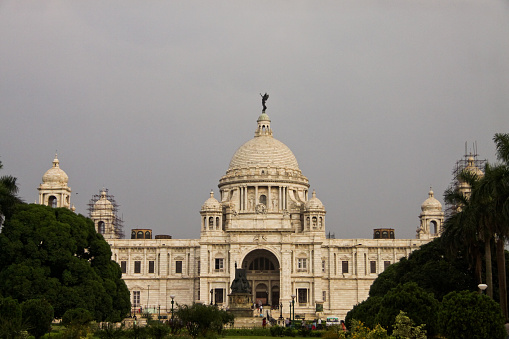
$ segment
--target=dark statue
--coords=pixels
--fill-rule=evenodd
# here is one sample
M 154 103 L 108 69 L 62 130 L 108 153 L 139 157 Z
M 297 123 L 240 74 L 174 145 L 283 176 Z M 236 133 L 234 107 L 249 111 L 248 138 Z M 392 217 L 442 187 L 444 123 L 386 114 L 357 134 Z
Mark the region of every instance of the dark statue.
M 266 105 L 266 101 L 268 100 L 269 96 L 266 92 L 263 96 L 260 92 L 260 94 L 262 98 L 262 105 L 263 107 L 262 112 L 265 112 L 267 108 Z
M 235 278 L 232 283 L 231 285 L 231 289 L 232 293 L 251 293 L 251 287 L 247 279 L 246 273 L 246 269 L 238 269 L 236 265 L 235 266 Z

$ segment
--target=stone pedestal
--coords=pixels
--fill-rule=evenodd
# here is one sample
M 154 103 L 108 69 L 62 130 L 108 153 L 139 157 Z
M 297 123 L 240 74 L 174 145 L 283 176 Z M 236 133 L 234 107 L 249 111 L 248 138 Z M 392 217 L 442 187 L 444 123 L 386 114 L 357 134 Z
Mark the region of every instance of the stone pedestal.
M 233 293 L 228 295 L 229 299 L 229 311 L 236 317 L 253 317 L 253 312 L 252 308 L 253 304 L 253 298 L 251 293 L 242 293 Z

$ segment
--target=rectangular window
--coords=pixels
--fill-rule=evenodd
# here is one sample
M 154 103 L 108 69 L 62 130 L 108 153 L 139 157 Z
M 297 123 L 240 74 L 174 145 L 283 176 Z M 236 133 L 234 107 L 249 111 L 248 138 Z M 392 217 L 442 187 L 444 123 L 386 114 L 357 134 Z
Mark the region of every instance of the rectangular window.
M 307 268 L 307 259 L 305 258 L 299 258 L 297 264 L 298 264 L 297 267 L 299 271 L 305 271 Z
M 223 258 L 216 258 L 215 261 L 215 270 L 218 271 L 222 271 L 224 267 L 224 263 Z
M 391 262 L 389 261 L 384 261 L 384 270 L 386 270 L 391 264 Z
M 326 261 L 322 260 L 322 272 L 325 272 L 326 270 Z
M 127 261 L 121 261 L 120 265 L 121 267 L 121 272 L 125 274 L 126 272 L 127 274 Z
M 342 261 L 342 272 L 343 274 L 348 273 L 349 273 L 349 262 L 347 261 Z
M 306 304 L 307 302 L 307 289 L 297 289 L 297 293 L 298 301 L 299 304 Z
M 376 273 L 376 261 L 370 261 L 370 273 Z
M 175 264 L 175 273 L 182 273 L 182 261 L 176 261 Z
M 322 298 L 324 302 L 327 301 L 327 291 L 322 291 Z
M 134 264 L 134 273 L 141 273 L 141 261 L 135 261 Z
M 197 263 L 197 274 L 200 275 L 201 269 L 201 265 L 199 260 Z M 199 297 L 198 300 L 200 300 Z
M 154 263 L 156 262 L 153 261 L 149 261 L 149 272 L 147 273 L 154 273 L 155 271 L 155 267 Z
M 140 306 L 140 291 L 132 291 L 133 295 L 133 301 L 132 303 L 134 307 L 136 307 Z

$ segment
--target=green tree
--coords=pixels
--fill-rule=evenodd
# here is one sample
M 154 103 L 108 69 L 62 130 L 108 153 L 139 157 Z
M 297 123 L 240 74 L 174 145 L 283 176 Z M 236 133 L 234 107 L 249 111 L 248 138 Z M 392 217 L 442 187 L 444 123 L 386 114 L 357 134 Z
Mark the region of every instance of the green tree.
M 16 183 L 16 178 L 8 175 L 3 175 L 5 176 L 0 176 L 0 224 L 1 226 L 5 217 L 9 217 L 12 213 L 13 209 L 16 204 L 21 203 L 21 199 L 16 195 L 18 192 L 18 187 Z M 0 170 L 4 166 L 0 160 Z
M 385 296 L 389 291 L 400 284 L 411 282 L 416 282 L 422 288 L 431 293 L 439 300 L 444 296 L 450 292 L 459 289 L 477 289 L 477 284 L 465 256 L 460 255 L 452 256 L 448 255 L 442 238 L 436 238 L 431 242 L 422 246 L 417 250 L 411 253 L 408 258 L 402 258 L 399 262 L 389 266 L 385 271 L 380 274 L 370 287 L 369 296 L 372 297 L 376 296 L 381 297 Z M 356 317 L 366 323 L 372 324 L 365 319 Z
M 65 208 L 51 208 L 46 206 L 31 204 L 18 204 L 10 218 L 6 220 L 0 238 L 0 294 L 13 297 L 21 302 L 38 298 L 45 299 L 53 306 L 56 318 L 62 317 L 66 310 L 83 307 L 91 312 L 96 321 L 120 321 L 130 310 L 129 292 L 121 276 L 120 266 L 111 259 L 111 250 L 101 235 L 97 234 L 92 221 Z
M 425 325 L 414 326 L 412 319 L 407 316 L 405 312 L 401 311 L 396 317 L 394 327 L 393 335 L 397 338 L 412 339 L 425 339 L 427 338 L 426 334 L 426 330 L 424 329 Z
M 22 317 L 23 321 L 26 325 L 28 333 L 32 335 L 37 339 L 41 337 L 45 334 L 49 332 L 51 328 L 51 324 L 54 318 L 54 313 L 53 308 L 46 300 L 42 299 L 31 299 L 26 301 L 21 304 L 22 313 Z
M 20 334 L 22 330 L 22 314 L 21 307 L 17 301 L 10 297 L 5 298 L 0 298 L 0 339 L 12 339 L 17 338 Z
M 375 321 L 385 328 L 390 329 L 400 311 L 404 311 L 417 325 L 425 324 L 427 330 L 430 335 L 434 335 L 436 331 L 437 314 L 439 303 L 432 294 L 419 287 L 416 283 L 410 282 L 396 287 L 387 293 L 382 300 L 380 309 L 375 319 Z
M 234 318 L 232 314 L 223 310 L 218 309 L 215 305 L 205 305 L 196 303 L 190 306 L 188 305 L 179 305 L 178 309 L 175 314 L 177 318 L 185 324 L 190 335 L 195 338 L 199 335 L 206 337 L 208 333 L 215 333 L 220 334 L 226 324 L 233 324 Z
M 352 321 L 356 319 L 363 322 L 366 326 L 370 328 L 374 328 L 377 324 L 375 319 L 381 307 L 382 297 L 378 296 L 373 296 L 358 304 L 353 307 L 347 314 L 345 318 L 346 327 L 351 328 L 353 324 Z
M 438 315 L 438 326 L 440 333 L 448 338 L 467 339 L 479 339 L 484 338 L 503 339 L 506 335 L 504 325 L 504 320 L 500 308 L 497 303 L 487 296 L 475 292 L 465 291 L 459 292 L 452 292 L 443 298 Z

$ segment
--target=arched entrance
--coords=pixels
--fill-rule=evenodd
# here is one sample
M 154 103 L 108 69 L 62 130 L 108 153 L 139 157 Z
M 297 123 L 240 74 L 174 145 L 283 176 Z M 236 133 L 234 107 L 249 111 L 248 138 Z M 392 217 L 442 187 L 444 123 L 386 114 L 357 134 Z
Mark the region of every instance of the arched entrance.
M 242 268 L 246 269 L 247 278 L 251 285 L 253 294 L 253 300 L 256 304 L 268 306 L 275 308 L 279 307 L 280 275 L 280 265 L 278 260 L 274 254 L 267 250 L 257 249 L 246 255 L 242 263 Z

